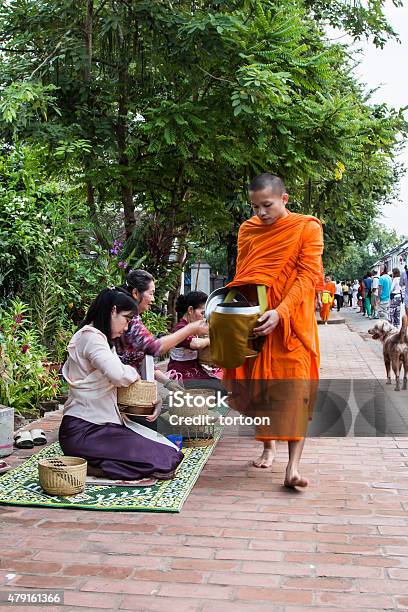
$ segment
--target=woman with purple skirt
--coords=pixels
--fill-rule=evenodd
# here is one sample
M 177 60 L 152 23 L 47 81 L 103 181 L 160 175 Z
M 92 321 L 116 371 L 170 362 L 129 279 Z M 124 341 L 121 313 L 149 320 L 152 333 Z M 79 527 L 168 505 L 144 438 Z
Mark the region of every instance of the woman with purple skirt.
M 113 288 L 102 291 L 93 302 L 84 320 L 68 345 L 68 358 L 63 368 L 63 374 L 69 385 L 70 390 L 59 432 L 59 441 L 64 454 L 81 457 L 87 460 L 90 473 L 114 479 L 135 480 L 146 478 L 171 479 L 184 456 L 173 443 L 153 430 L 128 420 L 120 414 L 117 403 L 117 387 L 126 387 L 140 378 L 135 368 L 121 363 L 112 342 L 125 332 L 137 308 L 135 301 L 124 291 Z

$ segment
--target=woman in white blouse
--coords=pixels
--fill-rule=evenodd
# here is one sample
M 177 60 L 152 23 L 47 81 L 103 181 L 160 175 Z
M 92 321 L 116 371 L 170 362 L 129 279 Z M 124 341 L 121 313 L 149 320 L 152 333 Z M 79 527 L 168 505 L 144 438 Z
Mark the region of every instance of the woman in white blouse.
M 59 441 L 64 454 L 84 457 L 91 468 L 90 473 L 99 474 L 113 479 L 134 480 L 150 477 L 170 479 L 184 456 L 174 444 L 156 432 L 122 417 L 117 406 L 117 387 L 126 387 L 140 378 L 136 369 L 121 362 L 115 351 L 113 340 L 125 332 L 137 308 L 135 301 L 124 291 L 114 288 L 103 290 L 92 303 L 84 320 L 68 345 L 68 359 L 63 368 L 63 374 L 70 388 L 59 433 Z

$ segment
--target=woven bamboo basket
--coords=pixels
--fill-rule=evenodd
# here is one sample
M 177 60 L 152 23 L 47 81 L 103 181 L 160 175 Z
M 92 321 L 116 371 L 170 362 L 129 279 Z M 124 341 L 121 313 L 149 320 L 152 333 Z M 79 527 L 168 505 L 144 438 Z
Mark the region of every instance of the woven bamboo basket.
M 188 447 L 204 447 L 213 444 L 215 433 L 215 425 L 218 420 L 218 415 L 211 413 L 206 405 L 202 407 L 192 406 L 188 406 L 186 400 L 182 406 L 174 406 L 169 409 L 169 416 L 174 415 L 180 418 L 180 424 L 174 426 L 176 433 L 183 436 L 183 446 Z M 206 397 L 209 395 L 214 395 L 214 392 L 206 389 L 189 389 L 185 392 L 192 396 Z M 202 423 L 188 425 L 182 422 L 187 417 L 202 417 Z
M 41 486 L 45 492 L 51 495 L 65 496 L 78 494 L 84 490 L 87 470 L 87 460 L 77 457 L 62 456 L 38 460 L 39 481 Z
M 153 381 L 138 380 L 127 387 L 118 388 L 118 393 L 117 395 L 118 403 L 128 406 L 151 406 L 157 402 L 157 384 Z
M 150 407 L 157 403 L 157 387 L 156 382 L 152 381 L 139 380 L 126 387 L 118 388 L 117 397 L 118 404 L 123 406 Z
M 129 417 L 136 416 L 147 416 L 152 414 L 154 410 L 155 406 L 154 404 L 149 406 L 130 406 L 118 404 L 119 409 L 121 413 Z

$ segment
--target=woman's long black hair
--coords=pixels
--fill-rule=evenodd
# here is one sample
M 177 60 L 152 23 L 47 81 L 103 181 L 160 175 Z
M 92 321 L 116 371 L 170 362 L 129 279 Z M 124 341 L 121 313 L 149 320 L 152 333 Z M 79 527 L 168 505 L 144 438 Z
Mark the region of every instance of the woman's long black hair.
M 137 312 L 137 304 L 133 298 L 129 294 L 129 293 L 121 288 L 107 288 L 100 292 L 91 304 L 85 317 L 79 326 L 79 329 L 86 325 L 92 324 L 97 329 L 101 331 L 106 337 L 110 346 L 113 346 L 111 335 L 111 316 L 114 305 L 118 313 L 125 311 L 133 313 Z

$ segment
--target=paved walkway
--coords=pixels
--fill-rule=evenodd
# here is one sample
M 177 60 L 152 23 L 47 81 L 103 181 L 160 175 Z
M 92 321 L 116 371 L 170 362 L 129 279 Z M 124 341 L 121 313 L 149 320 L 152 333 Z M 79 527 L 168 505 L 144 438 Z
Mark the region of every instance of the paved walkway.
M 65 590 L 65 607 L 48 608 L 58 610 L 104 610 L 220 612 L 304 611 L 314 608 L 325 610 L 408 610 L 408 437 L 389 438 L 320 438 L 307 440 L 302 469 L 311 482 L 307 490 L 290 492 L 281 486 L 288 452 L 283 443 L 278 446 L 278 454 L 272 470 L 257 470 L 248 464 L 259 450 L 258 444 L 248 437 L 238 439 L 227 430 L 180 514 L 127 513 L 0 507 L 0 583 L 3 589 L 56 588 Z M 345 310 L 346 324 L 319 326 L 322 351 L 322 377 L 329 380 L 345 378 L 381 381 L 384 375 L 382 361 L 374 341 L 364 339 L 364 331 L 352 331 L 355 315 Z

